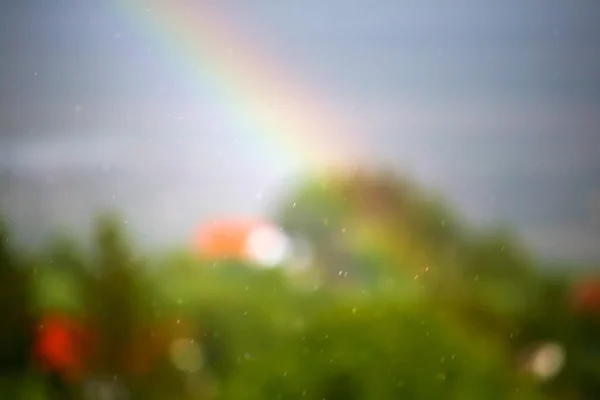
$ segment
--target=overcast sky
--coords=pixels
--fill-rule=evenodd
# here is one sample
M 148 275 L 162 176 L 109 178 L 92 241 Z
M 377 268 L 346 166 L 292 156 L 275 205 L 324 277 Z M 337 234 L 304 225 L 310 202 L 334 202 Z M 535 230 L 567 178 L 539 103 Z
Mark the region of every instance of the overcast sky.
M 502 221 L 515 226 L 541 253 L 561 257 L 600 260 L 600 23 L 599 1 L 485 1 L 319 0 L 297 1 L 263 0 L 228 0 L 215 3 L 227 20 L 287 69 L 286 73 L 339 110 L 361 134 L 348 139 L 366 151 L 368 163 L 408 171 L 443 191 L 466 215 L 476 221 Z M 112 206 L 125 210 L 131 228 L 150 241 L 183 240 L 193 226 L 208 216 L 262 211 L 292 171 L 279 164 L 258 144 L 244 147 L 237 138 L 249 136 L 232 120 L 237 113 L 217 105 L 215 94 L 192 84 L 186 62 L 173 54 L 169 40 L 160 41 L 115 3 L 86 0 L 32 0 L 0 2 L 0 166 L 5 171 L 0 182 L 0 205 L 23 237 L 33 237 L 59 222 L 82 230 L 94 210 Z

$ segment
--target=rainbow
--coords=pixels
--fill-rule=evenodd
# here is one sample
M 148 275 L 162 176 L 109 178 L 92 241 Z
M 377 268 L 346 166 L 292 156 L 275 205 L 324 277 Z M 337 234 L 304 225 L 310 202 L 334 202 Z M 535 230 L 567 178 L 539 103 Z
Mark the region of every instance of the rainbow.
M 284 74 L 287 69 L 276 59 L 270 56 L 254 42 L 247 39 L 248 35 L 237 32 L 234 25 L 217 7 L 218 1 L 162 0 L 113 0 L 120 13 L 137 26 L 140 31 L 158 44 L 178 66 L 190 78 L 190 84 L 201 84 L 204 89 L 208 81 L 218 95 L 218 101 L 237 130 L 243 133 L 241 140 L 252 146 L 260 146 L 262 155 L 273 158 L 279 163 L 293 164 L 295 168 L 329 167 L 351 162 L 351 144 L 347 139 L 350 127 L 347 119 L 324 104 L 323 97 L 308 91 L 305 85 L 300 84 Z

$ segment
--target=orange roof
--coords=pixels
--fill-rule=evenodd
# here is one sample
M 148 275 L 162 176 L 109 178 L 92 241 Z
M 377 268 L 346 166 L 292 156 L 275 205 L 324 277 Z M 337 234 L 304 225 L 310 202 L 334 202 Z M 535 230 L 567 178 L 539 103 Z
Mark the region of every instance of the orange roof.
M 269 224 L 258 219 L 241 218 L 239 219 L 217 220 L 204 225 L 196 233 L 193 244 L 194 250 L 203 255 L 213 258 L 238 258 L 243 259 L 247 257 L 246 250 L 247 239 L 254 230 L 258 227 Z

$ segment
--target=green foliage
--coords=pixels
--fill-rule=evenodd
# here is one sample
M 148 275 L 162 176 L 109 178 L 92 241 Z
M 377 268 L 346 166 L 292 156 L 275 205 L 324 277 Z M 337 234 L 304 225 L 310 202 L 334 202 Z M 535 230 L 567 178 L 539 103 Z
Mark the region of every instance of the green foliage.
M 522 348 L 544 340 L 555 340 L 566 346 L 572 358 L 562 377 L 548 387 L 554 390 L 563 389 L 584 376 L 589 387 L 593 373 L 576 372 L 581 368 L 590 371 L 597 367 L 586 367 L 577 355 L 597 346 L 589 344 L 595 340 L 581 338 L 582 333 L 591 331 L 569 308 L 567 271 L 554 279 L 545 275 L 526 250 L 520 247 L 511 234 L 505 231 L 473 229 L 464 224 L 445 207 L 438 197 L 425 193 L 410 180 L 397 178 L 388 174 L 371 174 L 359 172 L 306 181 L 287 197 L 276 216 L 287 230 L 313 238 L 318 231 L 319 239 L 314 241 L 317 264 L 333 271 L 346 270 L 355 265 L 378 275 L 368 287 L 374 290 L 396 291 L 398 297 L 410 302 L 415 298 L 427 299 L 448 312 L 466 329 L 477 331 L 502 344 L 505 352 L 518 361 Z M 329 224 L 320 223 L 330 215 L 334 215 Z M 367 281 L 364 273 L 359 280 L 364 285 Z
M 562 276 L 550 277 L 541 273 L 532 259 L 505 233 L 471 230 L 443 206 L 439 198 L 426 193 L 410 181 L 391 176 L 359 173 L 306 182 L 283 203 L 277 218 L 287 230 L 312 241 L 316 267 L 325 285 L 315 285 L 311 274 L 291 274 L 283 269 L 262 270 L 254 266 L 226 260 L 201 260 L 185 252 L 153 255 L 150 260 L 140 256 L 115 215 L 97 219 L 90 252 L 82 250 L 82 244 L 58 237 L 40 255 L 20 254 L 10 247 L 3 232 L 0 242 L 0 310 L 5 316 L 0 334 L 1 375 L 0 390 L 14 397 L 47 399 L 52 377 L 39 374 L 28 362 L 36 318 L 49 311 L 61 311 L 76 316 L 96 333 L 95 357 L 87 360 L 90 375 L 109 376 L 127 388 L 133 399 L 385 399 L 574 399 L 597 396 L 600 370 L 594 354 L 600 335 L 598 322 L 574 314 L 569 307 L 570 284 Z M 557 379 L 542 385 L 517 368 L 521 350 L 546 339 L 563 343 L 569 356 L 566 368 Z M 200 356 L 188 349 L 184 355 L 202 362 L 200 370 L 184 372 L 174 364 L 170 346 L 178 338 L 199 346 Z M 151 362 L 141 375 L 132 372 L 130 359 L 139 344 Z M 81 394 L 81 382 L 56 395 Z
M 272 271 L 253 271 L 230 265 L 198 265 L 196 269 L 181 269 L 174 265 L 163 272 L 174 282 L 185 284 L 175 288 L 165 281 L 165 304 L 175 304 L 183 315 L 196 310 L 203 334 L 199 338 L 205 347 L 206 361 L 218 398 L 262 399 L 267 398 L 361 399 L 372 398 L 499 398 L 538 398 L 532 385 L 518 377 L 501 345 L 473 330 L 467 331 L 429 302 L 407 303 L 393 295 L 380 292 L 373 296 L 360 290 L 336 293 L 325 290 L 298 292 L 284 276 Z
M 124 381 L 134 398 L 157 399 L 177 398 L 204 399 L 330 398 L 334 399 L 401 398 L 516 398 L 537 399 L 534 387 L 515 374 L 500 347 L 474 332 L 466 334 L 461 327 L 439 314 L 430 303 L 417 303 L 410 306 L 389 295 L 368 295 L 360 291 L 336 293 L 325 290 L 300 291 L 282 271 L 261 271 L 232 263 L 205 264 L 181 256 L 164 258 L 164 263 L 151 274 L 144 270 L 116 225 L 104 222 L 98 225 L 97 252 L 91 260 L 81 257 L 75 248 L 63 242 L 47 251 L 53 256 L 46 279 L 54 271 L 57 280 L 70 277 L 54 289 L 62 291 L 67 284 L 73 286 L 74 297 L 84 305 L 81 312 L 91 315 L 102 339 L 101 357 L 94 360 L 93 371 L 103 374 L 114 374 Z M 204 369 L 192 375 L 177 372 L 166 355 L 144 378 L 129 377 L 122 367 L 121 355 L 126 354 L 136 328 L 163 321 L 165 316 L 175 326 L 178 320 L 198 322 L 186 334 L 202 345 Z
M 238 324 L 238 328 L 231 327 L 228 333 L 245 332 L 230 342 L 237 344 L 232 352 L 237 354 L 234 379 L 223 381 L 220 398 L 323 398 L 342 399 L 397 398 L 417 399 L 430 398 L 511 398 L 516 387 L 521 387 L 525 394 L 529 389 L 512 374 L 500 355 L 488 346 L 474 344 L 462 337 L 458 330 L 428 312 L 411 312 L 390 304 L 384 306 L 363 301 L 344 302 L 340 301 L 315 310 L 313 316 L 306 319 L 305 327 L 294 329 L 269 326 L 267 320 L 254 328 L 250 321 Z M 535 398 L 531 393 L 522 398 Z M 252 314 L 260 311 L 251 309 Z

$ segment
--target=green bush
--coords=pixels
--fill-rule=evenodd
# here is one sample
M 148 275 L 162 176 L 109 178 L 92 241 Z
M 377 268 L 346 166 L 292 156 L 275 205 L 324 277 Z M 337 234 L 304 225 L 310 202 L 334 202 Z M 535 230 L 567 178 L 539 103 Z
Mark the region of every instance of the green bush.
M 60 308 L 75 315 L 100 316 L 98 326 L 103 338 L 102 357 L 95 360 L 91 370 L 101 374 L 114 374 L 126 385 L 133 398 L 148 399 L 371 399 L 375 398 L 446 399 L 541 399 L 533 385 L 517 375 L 500 342 L 495 342 L 473 330 L 469 331 L 432 303 L 419 300 L 408 301 L 392 292 L 353 290 L 306 289 L 297 286 L 280 270 L 261 271 L 234 263 L 204 263 L 183 257 L 166 258 L 150 272 L 134 262 L 133 251 L 115 242 L 98 249 L 101 253 L 89 259 L 77 256 L 77 250 L 60 245 L 48 254 L 54 254 L 52 264 L 38 262 L 34 280 L 45 293 L 71 293 L 70 301 L 45 303 L 46 310 Z M 129 345 L 134 331 L 165 320 L 175 328 L 180 321 L 193 322 L 185 335 L 201 344 L 203 368 L 195 373 L 177 371 L 166 353 L 149 373 L 141 377 L 132 376 L 120 367 L 119 361 Z M 77 397 L 83 387 L 72 387 L 68 390 Z M 26 380 L 27 390 L 35 390 L 34 381 Z

